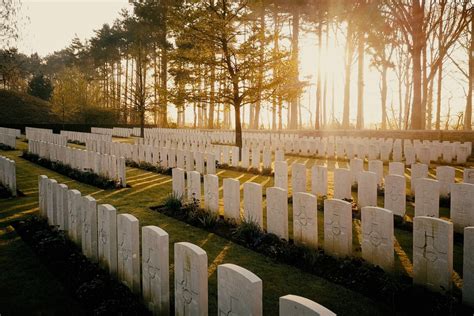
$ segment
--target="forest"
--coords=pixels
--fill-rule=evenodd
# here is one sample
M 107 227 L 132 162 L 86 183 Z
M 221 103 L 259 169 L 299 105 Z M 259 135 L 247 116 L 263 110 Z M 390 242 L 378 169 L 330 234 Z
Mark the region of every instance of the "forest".
M 0 53 L 0 88 L 29 92 L 33 79 L 51 87 L 51 93 L 46 95 L 55 111 L 67 122 L 77 121 L 81 113 L 90 109 L 102 109 L 112 114 L 117 123 L 177 127 L 240 129 L 361 129 L 374 127 L 378 129 L 472 129 L 472 97 L 474 70 L 474 3 L 470 0 L 293 0 L 145 0 L 131 2 L 129 10 L 123 10 L 113 25 L 105 24 L 89 39 L 72 38 L 70 46 L 44 57 L 23 54 L 12 45 L 4 46 Z M 302 52 L 308 38 L 315 41 L 310 58 L 302 59 Z M 457 101 L 458 112 L 449 105 L 451 90 L 461 95 L 463 104 Z M 5 23 L 0 31 L 2 39 L 11 36 L 14 26 Z M 382 114 L 373 125 L 364 123 L 375 109 Z M 5 12 L 14 15 L 6 6 L 15 6 L 16 0 L 3 2 L 2 14 L 6 20 Z M 314 69 L 314 76 L 304 76 L 306 68 Z M 342 55 L 342 59 L 332 58 L 331 54 Z M 368 89 L 378 93 L 368 97 Z M 368 69 L 377 75 L 368 76 Z

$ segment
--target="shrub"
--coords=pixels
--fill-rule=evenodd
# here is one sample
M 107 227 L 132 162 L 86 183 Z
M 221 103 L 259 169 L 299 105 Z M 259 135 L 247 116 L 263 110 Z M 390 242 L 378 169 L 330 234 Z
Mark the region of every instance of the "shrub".
M 11 151 L 16 149 L 7 145 L 3 144 L 0 143 L 0 150 L 5 151 Z
M 173 193 L 172 193 L 166 197 L 164 202 L 164 206 L 168 209 L 175 212 L 180 210 L 183 205 L 183 201 L 182 197 L 179 197 Z

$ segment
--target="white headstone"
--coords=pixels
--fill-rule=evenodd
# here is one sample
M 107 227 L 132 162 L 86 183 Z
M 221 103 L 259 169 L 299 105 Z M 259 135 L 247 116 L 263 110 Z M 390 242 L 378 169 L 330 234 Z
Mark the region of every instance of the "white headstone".
M 240 216 L 240 183 L 238 179 L 225 178 L 223 181 L 224 208 L 224 216 L 234 220 L 239 224 L 241 219 Z
M 377 175 L 373 172 L 363 171 L 358 174 L 358 204 L 361 208 L 368 206 L 377 206 Z
M 440 186 L 440 196 L 443 197 L 448 197 L 451 191 L 451 184 L 455 183 L 455 170 L 453 167 L 447 166 L 438 166 L 436 169 L 436 176 Z
M 357 180 L 358 178 L 358 174 L 363 171 L 364 171 L 364 162 L 362 159 L 358 158 L 354 158 L 350 160 L 351 182 L 352 180 L 351 184 L 354 184 Z
M 352 212 L 351 203 L 336 199 L 329 199 L 324 201 L 324 248 L 327 253 L 336 256 L 342 257 L 351 255 L 352 249 Z
M 400 162 L 390 162 L 389 165 L 389 175 L 397 175 L 404 176 L 405 174 L 405 164 Z
M 172 168 L 172 185 L 173 195 L 179 199 L 183 199 L 185 192 L 185 171 L 182 169 L 178 168 L 174 168 L 173 170 Z
M 450 212 L 450 216 L 453 223 L 455 232 L 462 233 L 465 227 L 474 226 L 474 184 L 461 183 L 451 184 Z
M 416 194 L 415 192 L 415 216 L 422 216 L 439 217 L 439 182 L 435 180 L 423 178 L 415 179 Z
M 377 176 L 377 184 L 380 188 L 382 186 L 383 182 L 383 162 L 380 160 L 369 160 L 368 165 L 368 171 L 370 172 L 374 172 Z
M 271 187 L 266 190 L 267 206 L 267 231 L 274 234 L 283 239 L 288 240 L 288 204 L 287 191 L 283 189 L 276 187 Z
M 306 167 L 304 164 L 294 163 L 292 166 L 292 192 L 293 194 L 297 192 L 306 192 Z
M 411 165 L 411 191 L 414 196 L 416 192 L 415 184 L 415 180 L 421 178 L 427 178 L 428 176 L 428 166 L 424 164 L 420 164 L 416 163 Z
M 335 169 L 334 170 L 334 198 L 337 199 L 352 199 L 351 188 L 351 174 L 350 170 L 342 168 L 337 168 Z
M 82 231 L 81 210 L 81 206 L 82 202 L 81 193 L 77 190 L 69 190 L 67 194 L 68 194 L 68 203 L 67 207 L 68 217 L 68 235 L 70 239 L 80 246 L 82 238 L 81 235 Z
M 128 286 L 132 291 L 137 294 L 140 293 L 140 284 L 141 280 L 140 273 L 140 256 L 139 249 L 140 245 L 139 234 L 139 220 L 130 214 L 121 214 L 117 216 L 117 243 L 118 247 L 117 251 L 118 261 L 118 279 Z
M 389 175 L 385 177 L 384 207 L 386 209 L 392 211 L 395 215 L 399 216 L 404 217 L 406 210 L 406 181 L 404 176 L 396 175 Z
M 82 230 L 81 234 L 82 242 L 81 240 L 82 251 L 84 255 L 94 262 L 97 262 L 98 258 L 97 250 L 98 248 L 98 240 L 97 236 L 98 232 L 97 225 L 97 211 L 96 200 L 90 196 L 82 197 L 81 206 Z
M 317 206 L 317 197 L 311 194 L 302 192 L 298 192 L 293 195 L 293 239 L 295 244 L 307 246 L 313 248 L 317 248 L 318 244 L 318 229 Z
M 98 213 L 97 218 L 98 216 L 98 258 L 99 264 L 108 269 L 109 273 L 113 275 L 117 275 L 117 226 L 116 209 L 112 206 L 108 204 L 102 204 L 97 206 Z
M 244 195 L 244 216 L 245 220 L 255 222 L 263 228 L 263 219 L 262 200 L 263 186 L 257 183 L 247 182 L 243 185 Z
M 190 201 L 194 201 L 198 204 L 201 199 L 201 177 L 199 172 L 195 171 L 188 171 L 187 174 L 187 199 Z
M 474 252 L 472 251 L 474 248 L 474 227 L 466 227 L 464 230 L 463 268 L 463 276 L 462 299 L 463 303 L 469 306 L 474 307 Z
M 471 169 L 465 168 L 463 174 L 463 182 L 466 183 L 474 184 L 474 168 Z
M 286 161 L 276 161 L 275 164 L 274 185 L 275 187 L 279 187 L 283 189 L 288 190 L 288 166 Z
M 327 182 L 328 184 L 327 171 L 327 167 L 325 166 L 314 165 L 311 170 L 311 191 L 313 195 L 320 196 L 326 196 L 328 191 L 328 187 Z
M 413 279 L 414 283 L 424 285 L 434 291 L 443 292 L 451 289 L 453 266 L 453 226 L 450 222 L 436 218 L 421 216 L 416 216 L 413 220 Z
M 218 215 L 219 209 L 219 181 L 218 176 L 210 174 L 204 176 L 204 208 L 207 209 L 213 213 Z
M 218 266 L 218 315 L 263 315 L 262 292 L 262 280 L 251 272 L 239 266 L 232 264 L 223 264 Z
M 394 261 L 394 232 L 393 213 L 386 209 L 375 207 L 364 207 L 361 211 L 362 253 L 362 257 L 367 261 L 382 268 L 387 271 L 391 271 L 393 269 Z
M 336 314 L 331 311 L 323 306 L 315 302 L 303 297 L 294 295 L 287 295 L 279 298 L 279 315 L 282 316 L 290 315 L 293 316 L 336 316 Z
M 193 244 L 185 242 L 174 243 L 175 289 L 175 316 L 194 315 L 208 315 L 208 276 L 207 255 L 205 251 L 199 247 Z
M 47 201 L 48 183 L 49 181 L 47 176 L 45 175 L 39 175 L 38 178 L 38 189 L 39 207 L 40 213 L 44 218 L 47 214 Z
M 169 315 L 170 311 L 169 278 L 169 235 L 161 228 L 154 226 L 144 226 L 142 229 L 142 286 L 143 298 L 149 309 L 156 315 Z

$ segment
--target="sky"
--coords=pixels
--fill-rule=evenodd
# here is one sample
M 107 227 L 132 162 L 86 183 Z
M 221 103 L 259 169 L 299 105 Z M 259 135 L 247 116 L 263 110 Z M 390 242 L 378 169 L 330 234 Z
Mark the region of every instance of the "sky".
M 36 52 L 42 57 L 68 46 L 76 35 L 83 41 L 94 36 L 94 30 L 100 29 L 104 23 L 112 24 L 119 16 L 122 9 L 131 10 L 131 5 L 125 0 L 21 0 L 22 6 L 20 17 L 20 37 L 16 44 L 20 51 L 28 55 Z M 312 118 L 308 108 L 314 113 L 315 109 L 316 87 L 315 89 L 317 48 L 315 35 L 301 32 L 300 43 L 300 79 L 309 81 L 310 85 L 303 94 L 300 101 L 304 108 L 302 114 L 304 123 L 309 124 Z M 326 68 L 334 78 L 335 92 L 335 116 L 340 120 L 342 116 L 344 47 L 342 42 L 338 43 L 330 39 L 334 45 L 330 47 L 327 56 L 322 57 L 323 72 Z M 380 125 L 381 117 L 380 97 L 379 86 L 380 78 L 376 70 L 370 68 L 370 58 L 366 54 L 365 66 L 365 118 L 366 126 L 373 128 L 375 123 Z M 443 114 L 447 112 L 448 100 L 452 110 L 452 114 L 463 110 L 465 103 L 465 98 L 463 88 L 459 83 L 459 79 L 453 81 L 448 79 L 443 85 Z M 357 66 L 353 66 L 351 93 L 351 121 L 354 122 L 356 117 L 357 80 Z M 392 73 L 389 77 L 388 106 L 393 103 L 394 108 L 398 110 L 398 102 L 395 78 Z M 267 126 L 270 122 L 270 115 L 265 110 L 262 114 L 262 121 Z M 186 111 L 187 122 L 191 121 L 192 107 Z M 328 120 L 330 109 L 331 100 L 328 96 Z M 176 110 L 171 109 L 174 117 Z M 464 54 L 459 57 L 465 59 Z M 250 112 L 246 110 L 246 116 Z
M 43 57 L 53 52 L 64 48 L 70 44 L 72 39 L 77 35 L 82 40 L 90 38 L 94 35 L 94 31 L 100 28 L 105 23 L 112 23 L 118 17 L 122 8 L 131 8 L 127 0 L 22 0 L 20 37 L 17 43 L 19 50 L 24 53 L 29 54 L 36 52 Z

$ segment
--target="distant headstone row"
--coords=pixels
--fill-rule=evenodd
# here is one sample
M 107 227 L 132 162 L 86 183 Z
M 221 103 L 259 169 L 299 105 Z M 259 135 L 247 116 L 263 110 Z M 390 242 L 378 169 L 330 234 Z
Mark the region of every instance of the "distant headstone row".
M 89 170 L 98 175 L 100 175 L 120 183 L 122 187 L 126 187 L 126 172 L 125 159 L 122 157 L 101 154 L 96 152 L 83 150 L 65 146 L 61 146 L 51 143 L 30 140 L 28 144 L 28 152 L 38 155 L 40 157 L 53 161 L 57 161 L 70 166 L 71 168 L 83 171 Z
M 0 156 L 0 183 L 10 191 L 13 196 L 16 196 L 17 191 L 16 180 L 16 165 L 15 161 L 10 159 L 6 157 Z
M 67 186 L 44 176 L 39 176 L 39 199 L 41 215 L 47 218 L 48 222 L 62 230 L 81 248 L 84 255 L 94 262 L 98 263 L 130 288 L 135 294 L 141 294 L 148 308 L 156 315 L 170 315 L 169 270 L 169 234 L 158 226 L 145 226 L 141 228 L 141 240 L 139 220 L 130 214 L 118 214 L 113 206 L 106 204 L 97 205 L 96 200 L 89 196 L 82 196 L 78 190 L 69 190 Z M 208 262 L 207 253 L 196 245 L 186 242 L 174 243 L 174 267 L 175 315 L 208 315 Z M 262 280 L 250 271 L 233 264 L 222 264 L 217 267 L 217 277 L 218 315 L 263 315 L 263 293 Z M 329 316 L 335 314 L 317 303 L 299 296 L 288 295 L 280 298 L 279 305 L 280 315 L 311 316 L 322 315 Z
M 453 222 L 423 215 L 414 217 L 413 248 L 414 282 L 425 285 L 436 291 L 451 288 L 453 267 Z M 223 182 L 224 216 L 239 223 L 243 220 L 255 222 L 261 227 L 283 239 L 289 240 L 288 225 L 288 193 L 286 189 L 275 187 L 266 188 L 266 222 L 264 227 L 263 204 L 263 185 L 246 181 L 243 185 L 243 213 L 240 207 L 240 180 L 226 178 Z M 361 213 L 362 255 L 366 260 L 387 270 L 392 270 L 394 263 L 394 226 L 393 211 L 369 205 L 362 207 Z M 352 255 L 352 208 L 351 203 L 335 198 L 324 200 L 324 249 L 329 254 L 342 257 Z M 173 193 L 176 197 L 195 202 L 204 199 L 204 207 L 217 215 L 219 211 L 219 181 L 217 175 L 204 175 L 204 195 L 201 189 L 200 174 L 195 171 L 188 172 L 186 178 L 184 170 L 177 168 L 173 170 Z M 304 192 L 293 192 L 293 239 L 295 243 L 313 247 L 318 247 L 317 196 Z M 464 281 L 466 285 L 463 298 L 473 301 L 474 297 L 472 285 L 474 281 L 473 274 L 466 270 L 470 265 L 464 265 L 465 277 Z M 367 182 L 365 176 L 369 175 L 376 194 L 375 173 L 363 172 L 359 174 L 359 187 L 366 191 Z M 466 234 L 465 238 L 468 242 L 474 232 L 474 223 L 469 223 L 469 227 L 459 227 Z M 468 249 L 464 254 L 465 261 L 472 263 L 474 252 Z M 474 208 L 464 209 L 464 215 L 470 214 L 471 219 Z M 369 197 L 364 197 L 363 201 L 369 201 Z M 348 171 L 348 181 L 350 181 L 350 171 Z M 467 184 L 471 189 L 474 185 Z
M 92 127 L 91 129 L 91 133 L 96 134 L 101 134 L 113 136 L 126 138 L 132 136 L 132 135 L 137 136 L 139 136 L 139 132 L 138 130 L 138 135 L 136 133 L 136 129 L 128 128 L 120 128 L 116 127 L 112 128 L 104 128 Z
M 100 134 L 87 133 L 70 131 L 61 131 L 60 134 L 61 135 L 66 137 L 68 141 L 77 141 L 82 143 L 86 143 L 86 141 L 91 139 L 94 140 L 112 141 L 112 135 Z
M 52 130 L 48 129 L 44 129 L 36 128 L 26 127 L 26 137 L 28 140 L 39 141 L 55 144 L 61 146 L 67 146 L 67 141 L 68 141 L 67 137 L 62 135 L 56 134 L 54 134 Z

